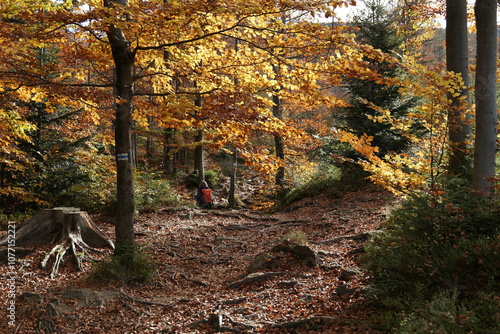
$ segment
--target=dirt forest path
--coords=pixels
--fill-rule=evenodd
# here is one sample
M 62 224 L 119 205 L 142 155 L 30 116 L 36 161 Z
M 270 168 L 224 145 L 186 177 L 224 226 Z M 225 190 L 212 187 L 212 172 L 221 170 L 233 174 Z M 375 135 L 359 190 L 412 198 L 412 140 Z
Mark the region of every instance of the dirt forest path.
M 158 264 L 159 277 L 156 283 L 144 286 L 90 283 L 86 279 L 92 263 L 85 263 L 85 272 L 75 272 L 71 263 L 67 263 L 55 279 L 48 279 L 48 273 L 40 269 L 39 264 L 50 246 L 37 248 L 33 253 L 16 261 L 16 326 L 9 326 L 3 317 L 0 328 L 1 333 L 97 333 L 277 333 L 378 333 L 368 325 L 376 306 L 364 297 L 362 291 L 367 279 L 366 274 L 358 270 L 357 258 L 366 240 L 367 232 L 377 230 L 393 199 L 387 193 L 363 191 L 345 194 L 342 198 L 336 199 L 320 196 L 299 201 L 277 214 L 267 215 L 249 211 L 165 209 L 141 215 L 136 223 L 137 242 L 151 248 L 155 260 Z M 318 256 L 313 259 L 297 260 L 296 256 L 279 248 L 286 240 L 303 243 Z M 97 217 L 93 219 L 109 237 L 113 237 L 113 226 Z M 4 283 L 8 278 L 8 267 L 2 264 L 0 268 Z M 2 312 L 6 310 L 8 300 L 2 300 Z M 263 262 L 256 261 L 261 253 L 266 253 Z M 249 267 L 253 262 L 254 268 L 249 271 Z M 109 250 L 101 256 L 109 256 Z

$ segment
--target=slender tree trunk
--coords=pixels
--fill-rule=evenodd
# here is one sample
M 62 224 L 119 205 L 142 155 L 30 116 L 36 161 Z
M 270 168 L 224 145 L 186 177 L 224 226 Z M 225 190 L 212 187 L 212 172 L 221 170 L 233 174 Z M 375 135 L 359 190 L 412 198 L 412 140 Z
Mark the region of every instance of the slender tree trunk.
M 146 156 L 149 158 L 153 158 L 154 154 L 155 141 L 153 136 L 149 133 L 147 133 L 146 136 Z M 150 129 L 151 129 L 153 125 L 154 119 L 153 117 L 148 116 L 148 121 Z M 138 149 L 134 150 L 137 151 L 137 150 Z
M 203 137 L 203 129 L 198 129 L 195 138 L 196 147 L 195 150 L 195 157 L 194 168 L 196 172 L 197 170 L 198 176 L 198 182 L 205 180 L 204 166 L 203 151 L 203 143 L 202 145 Z M 196 106 L 201 108 L 203 104 L 202 96 L 198 94 L 195 103 Z
M 467 120 L 467 110 L 463 110 L 461 100 L 465 96 L 469 101 L 469 90 L 470 83 L 468 71 L 468 42 L 467 19 L 467 4 L 466 0 L 446 0 L 446 48 L 447 70 L 461 74 L 465 87 L 458 96 L 449 95 L 453 103 L 448 113 L 448 119 L 449 139 L 451 148 L 449 162 L 449 172 L 453 175 L 465 175 L 469 174 L 470 163 L 468 160 L 468 154 L 467 139 L 469 139 L 471 131 L 470 126 Z
M 179 152 L 179 162 L 182 158 L 182 164 L 184 172 L 186 172 L 186 173 L 191 171 L 189 166 L 188 165 L 188 152 L 187 148 L 183 148 L 182 151 Z
M 111 48 L 116 70 L 116 78 L 115 85 L 118 101 L 116 105 L 115 142 L 117 171 L 117 212 L 115 225 L 116 241 L 115 255 L 126 255 L 125 261 L 129 262 L 133 262 L 133 252 L 128 251 L 134 244 L 134 214 L 135 208 L 134 195 L 133 158 L 131 134 L 132 126 L 132 111 L 134 55 L 128 42 L 122 30 L 110 25 L 107 33 Z M 104 0 L 105 6 L 111 8 L 113 2 L 122 5 L 127 5 L 127 0 L 118 0 L 114 1 Z
M 232 156 L 232 169 L 230 179 L 230 186 L 228 202 L 230 208 L 234 208 L 237 206 L 236 195 L 236 191 L 237 169 L 237 159 L 238 149 L 234 148 Z M 235 50 L 237 54 L 239 50 L 239 39 L 235 39 Z M 238 86 L 239 82 L 237 78 L 235 78 L 234 81 L 234 86 Z
M 145 151 L 147 159 L 148 158 L 152 158 L 153 156 L 153 150 L 154 142 L 152 137 L 148 134 L 146 136 L 146 144 L 145 142 L 146 149 L 145 147 L 146 153 Z
M 197 145 L 195 148 L 195 170 L 198 174 L 198 181 L 200 182 L 204 180 L 205 178 L 204 168 L 203 147 L 202 143 L 203 139 L 203 131 L 202 129 L 198 129 L 196 134 L 195 137 L 195 143 L 196 141 Z
M 285 158 L 283 137 L 279 135 L 275 135 L 274 137 L 275 145 L 276 155 L 282 162 Z M 273 95 L 273 100 L 274 104 L 273 109 L 273 114 L 276 118 L 280 119 L 282 118 L 281 107 L 281 101 L 278 95 Z M 275 179 L 275 184 L 279 186 L 284 186 L 285 168 L 286 167 L 282 166 L 278 168 Z
M 174 156 L 172 153 L 172 146 L 174 135 L 175 129 L 173 128 L 169 128 L 164 131 L 164 158 L 163 156 L 164 166 L 165 170 L 170 174 L 174 174 Z
M 274 137 L 275 145 L 276 157 L 282 161 L 284 161 L 285 156 L 284 151 L 284 145 L 282 136 L 276 134 Z M 274 104 L 272 110 L 273 116 L 281 120 L 282 119 L 281 98 L 277 95 L 277 91 L 275 91 L 272 97 Z M 282 166 L 278 167 L 275 178 L 275 184 L 279 186 L 284 186 L 285 168 L 286 167 Z M 273 66 L 274 73 L 278 76 L 280 71 L 279 65 Z
M 236 207 L 236 185 L 237 165 L 237 150 L 235 149 L 232 155 L 232 171 L 230 179 L 230 187 L 228 203 L 229 201 L 229 207 L 233 208 Z
M 175 164 L 176 159 L 178 156 L 178 152 L 173 151 L 174 136 L 176 132 L 176 129 L 172 127 L 173 128 L 168 128 L 164 130 L 164 139 L 163 156 L 164 168 L 167 172 L 172 175 L 176 173 Z M 176 77 L 171 80 L 171 84 L 175 92 L 177 92 L 180 85 L 180 80 Z M 171 54 L 166 50 L 164 54 L 164 59 L 168 60 Z
M 487 194 L 492 194 L 493 190 L 493 178 L 495 174 L 496 143 L 498 116 L 496 96 L 497 43 L 497 0 L 476 0 L 475 7 L 475 12 L 477 31 L 477 58 L 476 81 L 476 133 L 474 149 L 474 159 L 472 181 L 473 188 Z

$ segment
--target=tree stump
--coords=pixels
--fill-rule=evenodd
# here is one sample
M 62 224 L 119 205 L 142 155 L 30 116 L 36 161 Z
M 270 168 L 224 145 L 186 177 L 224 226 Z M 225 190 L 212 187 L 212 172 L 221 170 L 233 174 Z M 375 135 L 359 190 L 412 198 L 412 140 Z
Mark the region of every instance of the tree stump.
M 46 209 L 41 211 L 26 220 L 16 227 L 15 247 L 28 246 L 37 246 L 57 243 L 48 254 L 43 258 L 41 265 L 45 269 L 50 258 L 54 255 L 54 260 L 51 273 L 51 278 L 55 277 L 67 251 L 69 250 L 79 270 L 82 270 L 82 262 L 85 255 L 92 257 L 89 251 L 98 251 L 97 248 L 103 248 L 108 247 L 114 250 L 114 245 L 112 241 L 107 238 L 92 221 L 88 213 L 75 208 L 61 207 L 62 208 Z M 0 247 L 8 244 L 7 234 L 0 239 Z

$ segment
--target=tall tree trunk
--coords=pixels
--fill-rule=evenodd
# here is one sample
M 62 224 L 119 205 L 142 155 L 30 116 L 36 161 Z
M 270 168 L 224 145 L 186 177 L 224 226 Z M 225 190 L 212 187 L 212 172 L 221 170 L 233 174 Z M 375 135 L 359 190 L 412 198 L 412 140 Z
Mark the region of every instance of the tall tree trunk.
M 196 148 L 195 146 L 194 168 L 196 172 L 197 170 L 198 176 L 198 182 L 205 180 L 204 166 L 203 153 L 203 143 L 202 145 L 203 137 L 203 129 L 198 129 L 195 138 Z M 195 101 L 195 105 L 200 108 L 203 106 L 202 95 L 198 94 Z
M 229 207 L 232 208 L 236 207 L 236 185 L 237 165 L 237 149 L 235 149 L 232 155 L 232 170 L 230 180 L 230 187 L 228 203 L 229 201 Z
M 283 137 L 277 134 L 274 137 L 275 145 L 276 157 L 282 161 L 285 159 L 284 146 Z M 281 100 L 279 96 L 275 93 L 272 98 L 274 104 L 272 110 L 273 116 L 279 119 L 282 119 Z M 275 178 L 275 184 L 279 186 L 284 186 L 285 170 L 285 166 L 280 166 L 282 167 L 278 167 Z M 275 70 L 276 74 L 279 72 L 279 68 L 276 65 Z
M 153 158 L 154 154 L 154 150 L 155 142 L 154 138 L 150 133 L 146 133 L 146 156 L 149 158 Z M 150 129 L 153 130 L 152 128 L 154 120 L 154 118 L 150 116 L 147 117 Z M 137 152 L 137 147 L 136 147 L 135 151 Z M 136 157 L 136 165 L 137 163 L 137 157 Z
M 205 177 L 204 168 L 203 147 L 202 143 L 203 139 L 203 131 L 202 129 L 198 129 L 196 134 L 195 137 L 195 142 L 197 143 L 195 149 L 195 163 L 194 161 L 195 169 L 196 173 L 197 171 L 198 177 L 198 182 L 204 181 Z
M 174 136 L 176 132 L 175 128 L 171 127 L 164 130 L 164 137 L 163 156 L 164 168 L 167 172 L 172 175 L 176 173 L 175 163 L 178 159 L 177 158 L 179 155 L 177 150 L 177 152 L 173 150 Z M 180 85 L 180 80 L 176 77 L 171 80 L 172 87 L 176 93 Z M 171 54 L 166 50 L 164 54 L 164 59 L 168 60 Z
M 188 166 L 188 155 L 189 153 L 186 147 L 185 147 L 180 151 L 178 153 L 178 161 L 182 162 L 182 167 L 183 171 L 187 173 L 191 171 L 190 166 Z M 186 141 L 186 138 L 185 139 Z
M 116 242 L 115 255 L 125 255 L 124 261 L 133 262 L 133 252 L 128 251 L 134 244 L 134 213 L 135 209 L 134 194 L 133 160 L 131 136 L 132 124 L 132 113 L 133 81 L 134 55 L 128 42 L 122 30 L 110 25 L 107 34 L 111 47 L 116 70 L 116 76 L 115 85 L 118 101 L 116 106 L 115 143 L 116 153 L 117 175 L 117 212 L 115 224 Z M 104 0 L 105 7 L 111 8 L 116 3 L 124 6 L 128 4 L 126 0 Z
M 173 154 L 172 153 L 172 147 L 175 129 L 173 128 L 169 128 L 164 131 L 164 155 L 163 159 L 164 163 L 164 169 L 170 174 L 174 174 L 174 159 L 175 155 Z
M 276 156 L 283 162 L 285 158 L 283 137 L 279 135 L 275 135 L 274 138 L 275 144 Z M 281 120 L 281 102 L 279 97 L 273 94 L 273 101 L 275 105 L 273 107 L 273 115 Z M 282 166 L 277 169 L 275 180 L 275 184 L 279 186 L 284 186 L 285 168 L 286 167 Z
M 450 174 L 454 175 L 469 174 L 470 163 L 467 158 L 467 140 L 470 136 L 470 126 L 466 119 L 466 111 L 461 108 L 461 99 L 465 96 L 469 101 L 469 94 L 468 90 L 470 83 L 468 71 L 468 42 L 467 19 L 467 4 L 466 0 L 446 0 L 446 48 L 447 70 L 452 71 L 461 75 L 465 85 L 465 89 L 461 91 L 459 96 L 450 96 L 453 102 L 451 108 L 448 113 L 448 119 L 449 139 L 451 148 L 448 169 Z
M 477 30 L 477 58 L 476 81 L 476 135 L 474 149 L 474 159 L 472 181 L 473 188 L 484 193 L 489 194 L 493 192 L 493 178 L 495 174 L 496 143 L 498 116 L 496 96 L 497 43 L 497 0 L 476 0 L 475 7 L 475 14 Z

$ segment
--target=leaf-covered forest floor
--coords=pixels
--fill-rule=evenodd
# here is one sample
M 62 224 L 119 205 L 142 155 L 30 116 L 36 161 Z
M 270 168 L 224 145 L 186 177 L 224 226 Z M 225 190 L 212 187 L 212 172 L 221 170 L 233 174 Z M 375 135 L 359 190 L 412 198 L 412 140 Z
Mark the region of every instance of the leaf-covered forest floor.
M 158 266 L 158 281 L 148 285 L 124 285 L 120 283 L 91 283 L 86 279 L 94 263 L 86 262 L 83 272 L 77 272 L 71 262 L 66 263 L 56 278 L 50 279 L 48 273 L 39 268 L 44 255 L 51 249 L 50 245 L 36 248 L 30 255 L 16 260 L 16 295 L 15 326 L 8 326 L 7 317 L 9 268 L 3 262 L 0 267 L 2 282 L 2 314 L 0 333 L 37 333 L 52 332 L 59 333 L 212 333 L 216 331 L 248 333 L 377 333 L 372 324 L 377 311 L 376 303 L 364 296 L 363 291 L 368 279 L 366 273 L 346 274 L 345 269 L 358 267 L 358 257 L 364 243 L 363 232 L 377 230 L 394 199 L 386 193 L 373 190 L 345 193 L 341 198 L 333 199 L 326 196 L 307 198 L 295 203 L 278 213 L 268 215 L 248 210 L 222 210 L 164 209 L 139 215 L 136 224 L 136 239 L 139 244 L 149 247 Z M 307 245 L 319 254 L 319 266 L 310 267 L 288 256 L 282 257 L 282 263 L 260 271 L 274 273 L 269 279 L 258 282 L 246 283 L 242 280 L 249 274 L 248 267 L 258 254 L 268 251 L 288 237 L 296 237 L 307 235 Z M 114 231 L 111 221 L 95 216 L 94 221 L 111 239 Z M 99 258 L 108 258 L 112 251 L 105 251 Z

